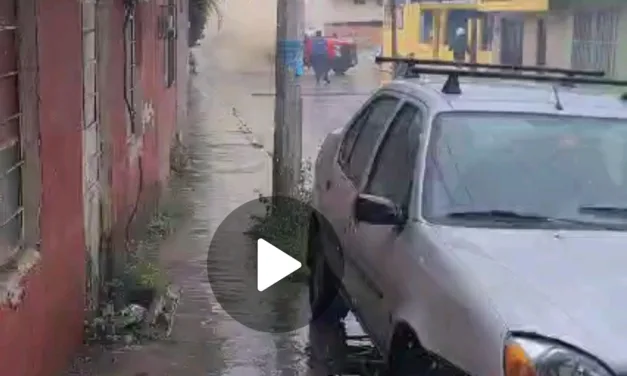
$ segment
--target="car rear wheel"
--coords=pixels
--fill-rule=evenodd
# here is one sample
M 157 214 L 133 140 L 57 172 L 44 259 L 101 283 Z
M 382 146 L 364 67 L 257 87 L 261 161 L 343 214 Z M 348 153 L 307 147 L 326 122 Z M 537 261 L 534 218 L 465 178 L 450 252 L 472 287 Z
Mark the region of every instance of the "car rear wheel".
M 333 273 L 322 252 L 322 248 L 324 246 L 323 231 L 319 230 L 314 233 L 310 231 L 309 244 L 309 249 L 311 260 L 309 265 L 310 269 L 309 284 L 309 298 L 312 316 L 313 319 L 322 319 L 329 322 L 337 322 L 345 318 L 349 310 L 345 303 L 338 292 L 340 281 Z
M 335 74 L 341 76 L 345 75 L 345 74 L 347 70 L 346 68 L 334 68 L 333 70 Z

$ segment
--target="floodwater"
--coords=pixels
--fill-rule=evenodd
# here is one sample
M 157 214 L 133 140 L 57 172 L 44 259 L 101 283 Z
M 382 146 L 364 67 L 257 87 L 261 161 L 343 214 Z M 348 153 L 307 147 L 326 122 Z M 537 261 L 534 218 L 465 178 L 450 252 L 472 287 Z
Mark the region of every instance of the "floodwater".
M 264 53 L 248 52 L 244 60 L 236 58 L 232 49 L 235 36 L 226 32 L 222 34 L 210 31 L 206 41 L 194 51 L 198 64 L 198 72 L 192 83 L 190 114 L 194 120 L 187 136 L 192 156 L 192 170 L 189 193 L 194 207 L 194 215 L 190 232 L 197 254 L 199 268 L 205 266 L 206 254 L 213 233 L 224 218 L 240 205 L 256 198 L 259 192 L 269 193 L 271 170 L 269 154 L 272 148 L 273 108 L 273 77 L 271 65 L 263 59 Z M 342 329 L 326 327 L 320 324 L 285 334 L 271 334 L 254 331 L 238 323 L 227 314 L 211 294 L 211 287 L 207 282 L 199 289 L 197 280 L 189 286 L 182 285 L 183 291 L 196 290 L 194 299 L 208 299 L 212 309 L 203 329 L 212 333 L 213 351 L 212 357 L 219 358 L 209 364 L 205 374 L 216 375 L 328 375 L 334 373 L 328 369 L 329 360 L 341 363 L 344 335 L 358 335 L 363 333 L 356 321 L 350 315 Z M 379 77 L 369 52 L 360 55 L 361 65 L 344 76 L 333 77 L 330 85 L 316 85 L 311 73 L 302 78 L 303 106 L 303 158 L 313 159 L 321 142 L 329 132 L 345 124 L 364 101 L 370 92 L 378 87 Z M 232 284 L 234 293 L 244 284 L 238 277 L 246 273 L 237 270 L 247 264 L 247 252 L 233 252 L 208 262 L 207 269 L 214 275 L 223 275 L 225 283 Z M 306 287 L 297 285 L 290 294 L 299 296 L 278 312 L 285 320 L 308 313 L 307 294 Z

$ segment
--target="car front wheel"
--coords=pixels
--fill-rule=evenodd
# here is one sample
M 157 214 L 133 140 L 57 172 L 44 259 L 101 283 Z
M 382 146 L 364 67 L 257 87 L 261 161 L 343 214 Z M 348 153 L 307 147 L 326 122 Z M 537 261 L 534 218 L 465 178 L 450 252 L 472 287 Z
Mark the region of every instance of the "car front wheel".
M 432 376 L 468 376 L 459 370 L 434 357 L 422 348 L 414 335 L 409 334 L 403 336 L 395 341 L 388 357 L 385 376 L 407 376 L 411 375 Z

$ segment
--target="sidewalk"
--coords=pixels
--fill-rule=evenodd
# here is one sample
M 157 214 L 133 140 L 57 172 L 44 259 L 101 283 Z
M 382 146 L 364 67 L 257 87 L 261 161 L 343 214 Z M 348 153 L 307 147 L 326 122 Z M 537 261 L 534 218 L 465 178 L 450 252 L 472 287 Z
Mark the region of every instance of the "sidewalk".
M 305 350 L 307 334 L 299 333 L 289 338 L 252 331 L 231 319 L 213 298 L 207 277 L 207 252 L 213 232 L 225 217 L 240 205 L 257 198 L 257 192 L 269 194 L 271 186 L 271 159 L 268 154 L 272 152 L 274 98 L 270 95 L 253 96 L 253 93 L 272 94 L 274 82 L 271 67 L 259 65 L 246 70 L 239 66 L 229 66 L 221 53 L 229 53 L 229 46 L 220 46 L 218 40 L 210 40 L 194 51 L 198 58 L 198 75 L 192 77 L 189 141 L 192 168 L 188 178 L 189 187 L 181 192 L 181 198 L 194 207 L 194 214 L 187 224 L 164 243 L 159 251 L 161 265 L 171 282 L 181 289 L 181 297 L 171 336 L 168 340 L 115 351 L 92 349 L 85 354 L 88 358 L 78 364 L 69 375 L 94 376 L 152 376 L 259 375 L 294 367 L 293 362 L 306 369 L 307 356 Z M 316 91 L 321 95 L 304 97 L 303 153 L 306 158 L 315 155 L 318 146 L 327 133 L 344 124 L 365 99 L 364 95 L 324 96 L 327 91 L 364 91 L 375 79 L 366 67 L 364 71 L 338 80 L 327 88 L 306 87 L 308 91 Z M 279 343 L 296 343 L 288 346 Z
M 112 351 L 95 348 L 88 349 L 67 375 L 94 376 L 196 376 L 211 374 L 221 374 L 225 367 L 223 353 L 225 335 L 218 335 L 216 331 L 228 332 L 228 336 L 255 336 L 248 331 L 244 332 L 240 329 L 223 329 L 228 325 L 238 324 L 227 318 L 213 297 L 207 278 L 207 246 L 213 231 L 226 215 L 240 204 L 256 198 L 255 189 L 269 189 L 269 158 L 250 144 L 245 135 L 238 131 L 237 120 L 221 102 L 216 100 L 215 91 L 207 93 L 195 88 L 190 94 L 197 103 L 190 111 L 192 122 L 190 133 L 192 166 L 187 189 L 180 191 L 181 199 L 194 207 L 193 217 L 161 245 L 159 252 L 160 262 L 170 282 L 181 288 L 181 297 L 170 339 Z
M 216 364 L 211 357 L 216 348 L 211 344 L 212 336 L 211 332 L 202 328 L 210 309 L 207 292 L 203 287 L 206 282 L 206 270 L 203 263 L 194 262 L 194 255 L 185 251 L 194 248 L 189 246 L 190 226 L 188 225 L 171 237 L 162 247 L 163 265 L 172 281 L 184 290 L 175 320 L 173 333 L 169 340 L 150 343 L 140 346 L 112 351 L 102 351 L 96 348 L 88 350 L 67 375 L 96 376 L 185 376 L 206 374 L 212 364 Z

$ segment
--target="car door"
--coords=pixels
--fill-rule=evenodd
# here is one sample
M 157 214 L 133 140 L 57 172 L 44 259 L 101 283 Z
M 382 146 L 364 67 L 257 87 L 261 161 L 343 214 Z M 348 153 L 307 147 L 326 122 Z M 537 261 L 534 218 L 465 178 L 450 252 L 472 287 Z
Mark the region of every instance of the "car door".
M 359 269 L 365 280 L 359 295 L 362 300 L 361 306 L 367 307 L 361 318 L 374 340 L 382 345 L 387 340 L 391 327 L 391 305 L 388 298 L 386 284 L 395 282 L 396 274 L 387 267 L 387 262 L 402 242 L 403 227 L 388 225 L 374 225 L 364 222 L 356 222 L 354 236 L 351 240 L 350 252 L 359 256 L 355 258 L 355 266 Z M 388 198 L 404 212 L 408 217 L 410 197 L 413 187 L 413 179 L 420 142 L 422 120 L 420 106 L 406 101 L 400 108 L 384 135 L 382 141 L 375 154 L 367 179 L 361 192 L 367 194 Z
M 362 109 L 346 132 L 341 143 L 334 169 L 329 180 L 321 183 L 326 191 L 322 196 L 321 203 L 323 213 L 335 232 L 340 244 L 344 248 L 351 210 L 350 204 L 357 194 L 366 167 L 380 137 L 383 133 L 387 120 L 393 115 L 400 101 L 394 96 L 383 94 L 374 98 Z

